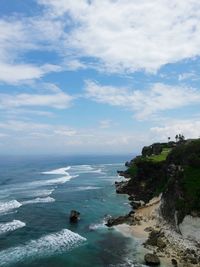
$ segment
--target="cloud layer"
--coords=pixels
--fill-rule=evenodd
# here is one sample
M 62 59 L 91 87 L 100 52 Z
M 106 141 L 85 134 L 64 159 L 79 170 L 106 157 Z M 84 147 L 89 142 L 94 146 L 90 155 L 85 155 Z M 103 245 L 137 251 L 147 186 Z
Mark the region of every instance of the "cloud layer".
M 152 115 L 156 115 L 163 111 L 180 108 L 186 106 L 200 104 L 200 92 L 193 88 L 175 86 L 171 86 L 164 84 L 154 84 L 149 88 L 145 90 L 132 90 L 125 88 L 119 88 L 111 86 L 102 86 L 96 83 L 91 81 L 87 81 L 86 86 L 86 96 L 91 99 L 99 103 L 109 104 L 109 105 L 122 107 L 133 111 L 137 119 L 149 119 Z
M 89 0 L 73 1 L 38 0 L 38 2 L 49 8 L 54 17 L 63 17 L 67 14 L 71 20 L 72 28 L 66 40 L 66 51 L 69 49 L 80 56 L 92 58 L 99 61 L 99 68 L 103 68 L 108 72 L 116 71 L 118 72 L 144 70 L 148 72 L 155 72 L 165 64 L 177 62 L 188 58 L 192 58 L 200 55 L 200 19 L 199 15 L 200 9 L 200 2 L 193 0 L 174 1 L 160 0 L 153 1 L 145 0 L 138 1 L 120 0 L 106 0 L 100 1 L 96 0 L 88 1 Z

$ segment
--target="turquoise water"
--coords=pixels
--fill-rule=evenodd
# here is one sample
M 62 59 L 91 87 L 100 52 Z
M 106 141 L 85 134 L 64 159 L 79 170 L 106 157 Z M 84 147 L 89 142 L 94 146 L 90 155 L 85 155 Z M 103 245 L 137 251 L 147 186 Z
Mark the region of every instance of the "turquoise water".
M 117 157 L 102 156 L 96 157 L 83 156 L 75 157 L 63 157 L 0 157 L 0 266 L 31 267 L 71 267 L 130 266 L 141 266 L 137 261 L 137 244 L 136 240 L 124 236 L 115 230 L 104 227 L 104 220 L 107 215 L 118 215 L 125 214 L 131 210 L 126 195 L 116 195 L 114 187 L 114 181 L 118 180 L 116 171 L 124 168 L 124 162 L 130 158 L 125 156 Z M 77 209 L 81 214 L 81 218 L 78 224 L 74 225 L 69 223 L 69 214 L 71 209 Z

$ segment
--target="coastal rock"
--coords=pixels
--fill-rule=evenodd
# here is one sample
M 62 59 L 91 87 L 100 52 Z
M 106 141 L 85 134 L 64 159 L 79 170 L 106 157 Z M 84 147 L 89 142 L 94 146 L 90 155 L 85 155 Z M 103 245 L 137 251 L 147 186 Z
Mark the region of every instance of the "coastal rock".
M 132 210 L 130 213 L 124 216 L 120 216 L 115 218 L 113 217 L 109 217 L 107 220 L 106 226 L 110 227 L 121 224 L 125 223 L 131 225 L 133 225 L 135 220 L 134 216 L 134 212 Z
M 80 214 L 81 213 L 75 210 L 71 210 L 70 214 L 70 218 L 69 219 L 71 223 L 77 223 L 80 218 L 79 219 Z
M 172 259 L 171 261 L 173 266 L 177 267 L 178 265 L 177 260 L 176 259 Z
M 145 243 L 145 245 L 156 246 L 157 246 L 157 242 L 159 237 L 160 237 L 160 232 L 155 230 L 151 231 L 147 240 Z
M 165 248 L 166 247 L 166 243 L 165 242 L 162 238 L 163 237 L 158 237 L 157 242 L 157 247 L 161 249 Z
M 128 182 L 122 181 L 120 182 L 115 182 L 116 192 L 120 194 L 126 194 L 127 193 L 126 189 Z
M 160 265 L 160 260 L 156 254 L 147 253 L 144 258 L 146 264 L 150 266 L 155 266 Z
M 129 177 L 130 179 L 130 174 L 129 174 L 125 171 L 117 171 L 118 175 L 128 179 Z

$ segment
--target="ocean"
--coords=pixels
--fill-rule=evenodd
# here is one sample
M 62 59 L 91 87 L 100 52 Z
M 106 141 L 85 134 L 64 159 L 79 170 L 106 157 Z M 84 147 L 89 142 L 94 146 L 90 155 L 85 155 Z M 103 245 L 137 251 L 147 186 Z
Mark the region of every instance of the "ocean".
M 121 179 L 117 174 L 117 170 L 123 170 L 125 161 L 130 159 L 130 156 L 30 156 L 11 157 L 0 157 L 0 266 L 23 267 L 85 267 L 142 266 L 138 261 L 138 240 L 124 235 L 112 228 L 108 228 L 104 225 L 106 216 L 110 215 L 115 216 L 126 214 L 130 211 L 128 196 L 115 194 L 114 182 Z M 80 221 L 76 224 L 70 224 L 69 215 L 72 208 L 80 212 Z

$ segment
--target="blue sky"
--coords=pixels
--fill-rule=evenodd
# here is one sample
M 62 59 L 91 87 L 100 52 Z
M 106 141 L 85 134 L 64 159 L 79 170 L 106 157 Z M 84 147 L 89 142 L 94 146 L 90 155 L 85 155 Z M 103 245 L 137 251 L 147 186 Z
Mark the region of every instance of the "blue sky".
M 26 1 L 16 0 L 1 0 L 0 7 L 0 154 L 110 154 L 133 153 L 139 152 L 142 146 L 157 141 L 166 141 L 169 135 L 172 140 L 177 133 L 183 133 L 186 138 L 200 137 L 200 92 L 199 88 L 200 46 L 200 2 L 196 0 L 171 1 L 161 0 L 150 1 L 146 0 L 137 1 L 119 0 L 30 0 Z

